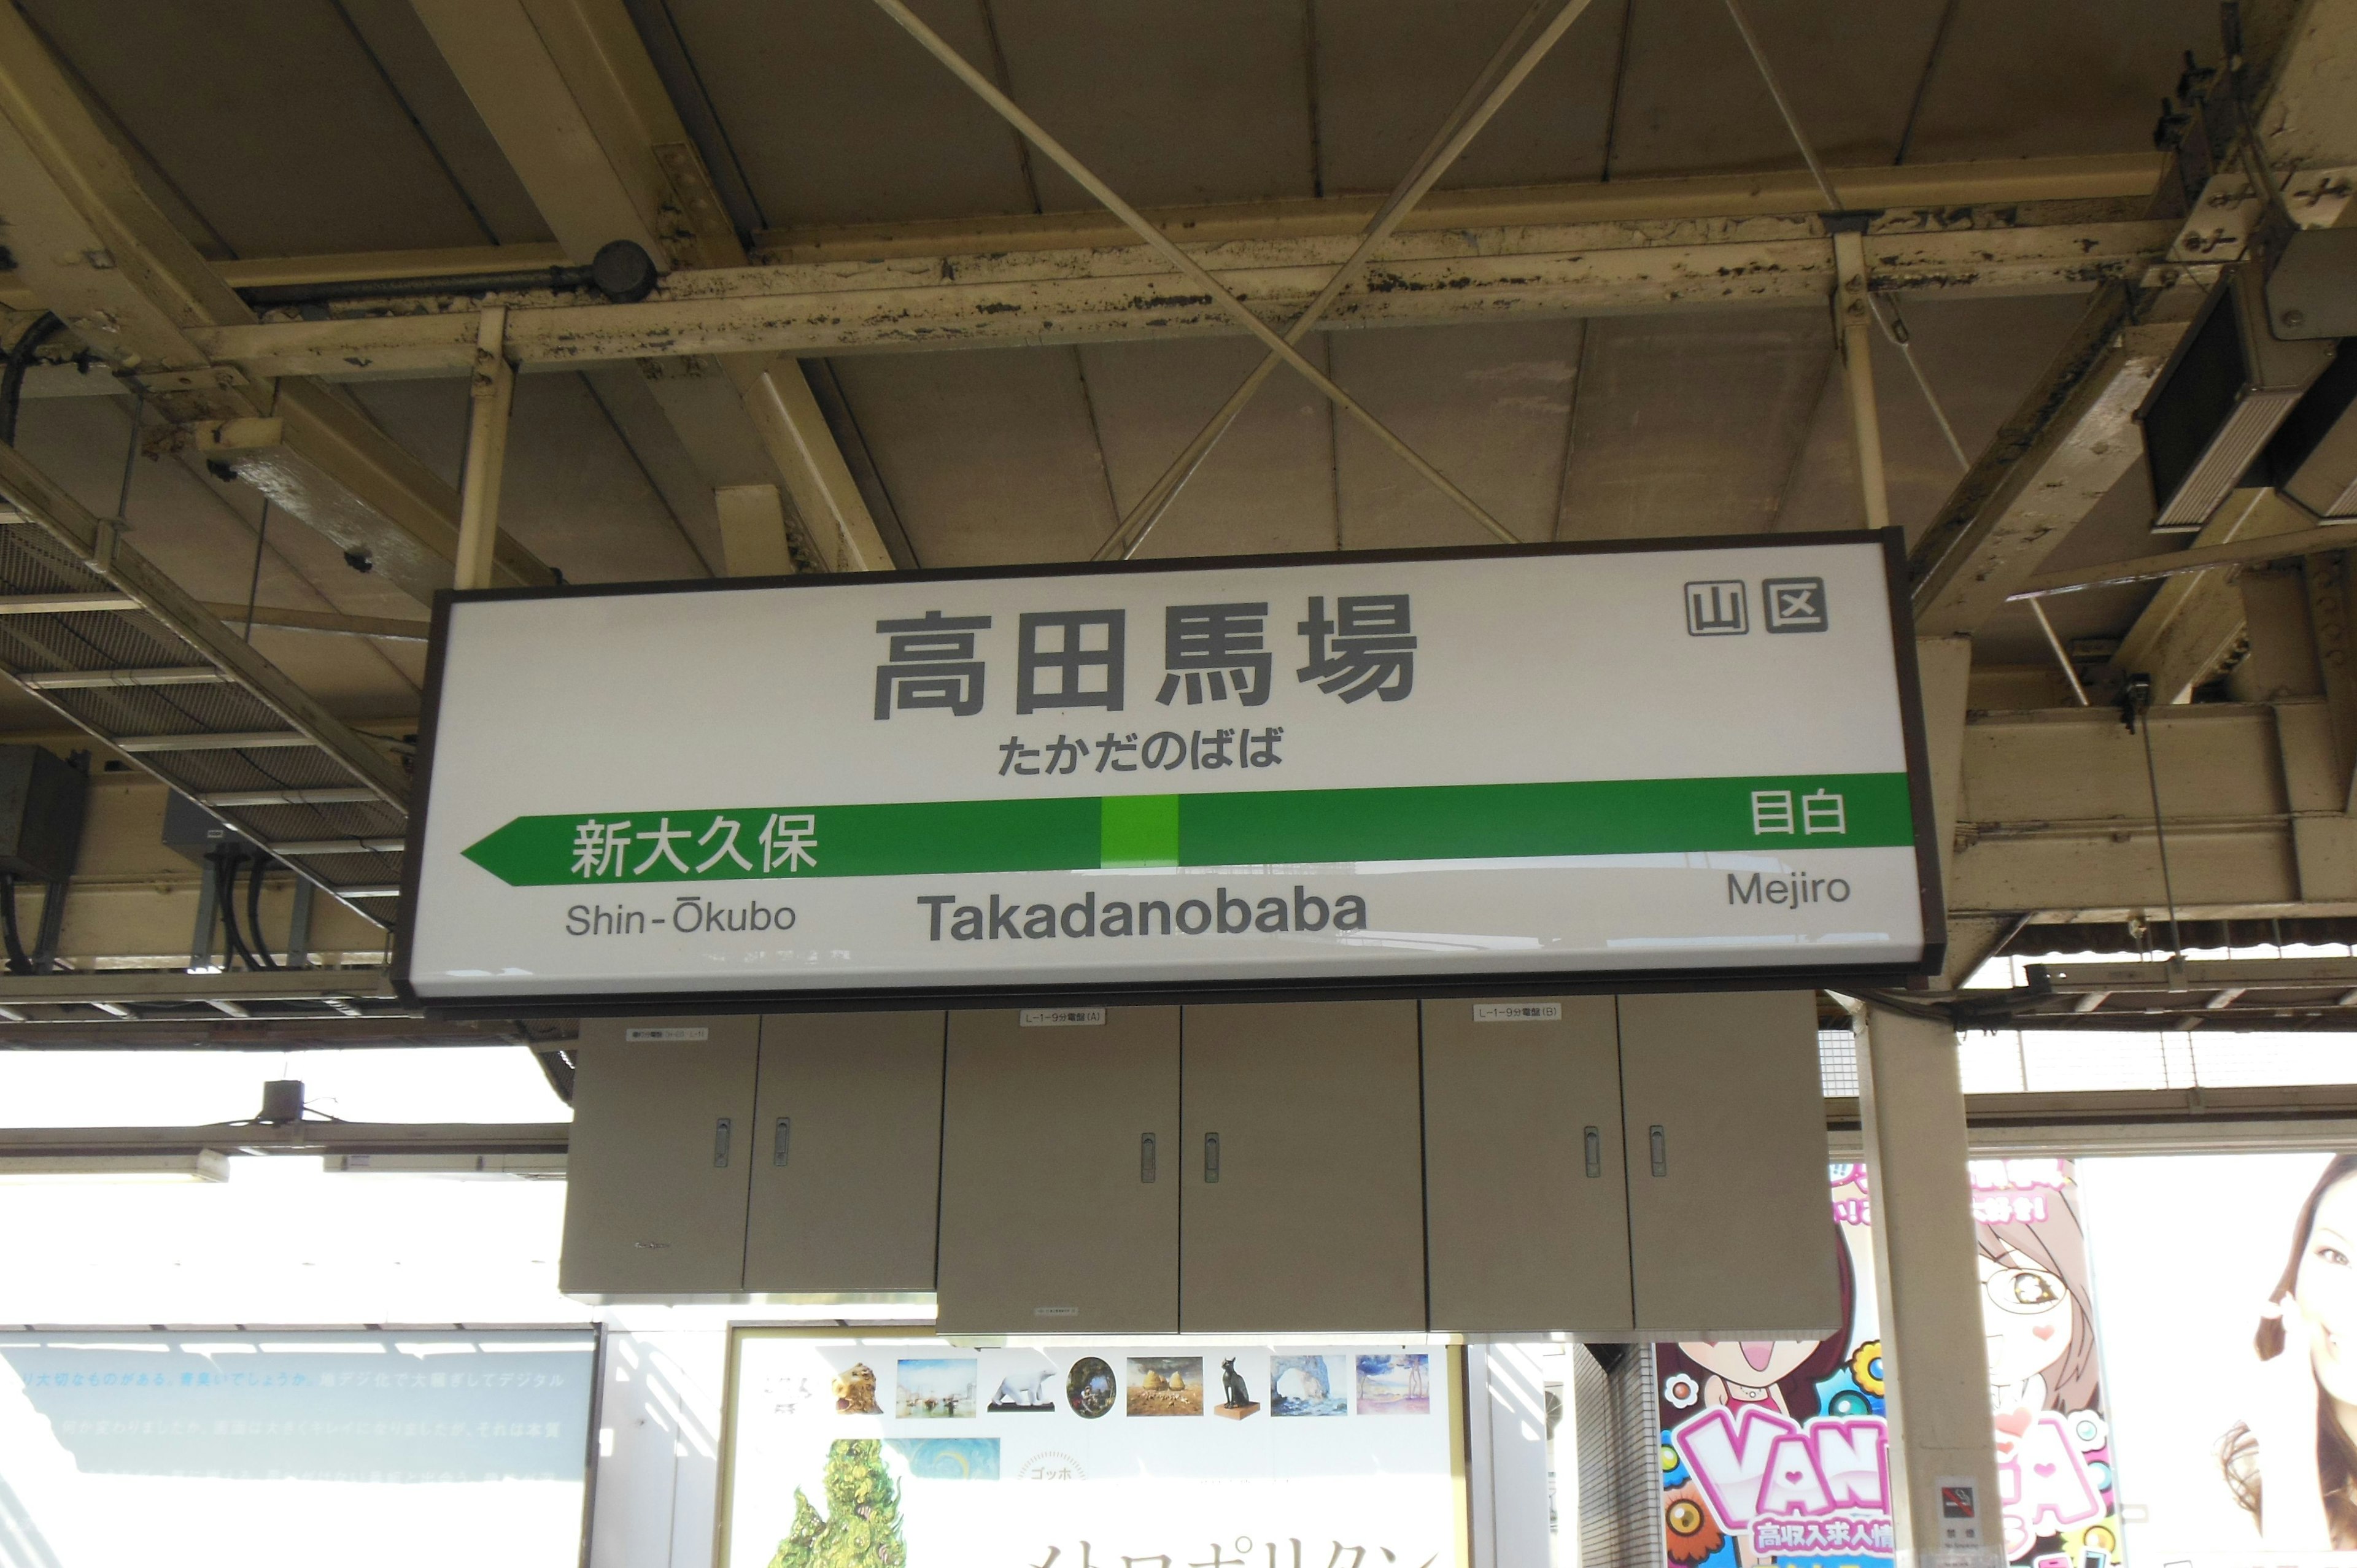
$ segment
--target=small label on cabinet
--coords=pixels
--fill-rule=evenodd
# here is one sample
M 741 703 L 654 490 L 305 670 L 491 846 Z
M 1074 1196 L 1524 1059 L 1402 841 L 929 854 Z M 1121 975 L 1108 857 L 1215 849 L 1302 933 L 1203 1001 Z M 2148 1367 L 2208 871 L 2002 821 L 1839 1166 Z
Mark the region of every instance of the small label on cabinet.
M 686 1042 L 710 1040 L 708 1026 L 674 1027 L 628 1027 L 624 1033 L 625 1043 Z
M 1020 1011 L 1020 1026 L 1026 1027 L 1096 1026 L 1105 1024 L 1106 1009 L 1100 1007 L 1026 1009 Z
M 1035 1316 L 1045 1317 L 1073 1317 L 1079 1316 L 1077 1308 L 1072 1306 L 1039 1306 L 1034 1309 Z
M 1471 1016 L 1476 1023 L 1510 1023 L 1561 1020 L 1563 1007 L 1559 1002 L 1534 1002 L 1512 1004 L 1474 1004 Z

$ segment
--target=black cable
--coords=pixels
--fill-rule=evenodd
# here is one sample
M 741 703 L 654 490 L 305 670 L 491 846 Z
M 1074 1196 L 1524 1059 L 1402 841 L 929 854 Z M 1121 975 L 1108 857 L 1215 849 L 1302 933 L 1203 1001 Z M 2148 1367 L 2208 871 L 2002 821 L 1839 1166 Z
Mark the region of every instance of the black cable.
M 54 312 L 46 312 L 21 334 L 8 351 L 4 371 L 0 371 L 0 444 L 15 446 L 23 385 L 35 351 L 66 325 Z
M 266 496 L 262 504 L 257 529 L 256 546 L 253 564 L 244 628 L 244 641 L 251 643 L 258 596 L 259 577 L 262 569 L 271 503 Z
M 262 967 L 235 913 L 235 901 L 239 869 L 243 858 L 242 854 L 231 858 L 228 863 L 227 886 L 223 895 L 223 913 L 237 950 L 249 972 L 259 972 Z
M 33 966 L 21 942 L 16 897 L 17 877 L 12 873 L 0 873 L 0 939 L 5 939 L 7 972 L 24 976 L 34 972 Z
M 242 852 L 223 849 L 208 856 L 216 863 L 216 892 L 227 950 L 224 955 L 224 970 L 228 969 L 231 958 L 242 959 L 249 972 L 261 968 L 246 945 L 236 915 L 236 869 L 242 858 Z
M 260 908 L 264 870 L 269 863 L 266 856 L 257 854 L 252 861 L 247 891 L 247 926 L 254 953 L 259 956 L 263 967 L 274 970 L 281 967 L 270 951 L 264 934 Z

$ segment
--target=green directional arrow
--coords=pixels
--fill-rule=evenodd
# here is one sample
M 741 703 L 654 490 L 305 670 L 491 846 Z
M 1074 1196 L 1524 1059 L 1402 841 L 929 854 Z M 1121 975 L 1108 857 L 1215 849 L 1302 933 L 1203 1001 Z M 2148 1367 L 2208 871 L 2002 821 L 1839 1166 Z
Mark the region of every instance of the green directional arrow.
M 647 883 L 1211 865 L 1304 865 L 1909 845 L 1914 839 L 1907 778 L 1902 772 L 1843 775 L 1631 780 L 655 811 L 517 817 L 463 851 L 468 858 L 511 886 Z

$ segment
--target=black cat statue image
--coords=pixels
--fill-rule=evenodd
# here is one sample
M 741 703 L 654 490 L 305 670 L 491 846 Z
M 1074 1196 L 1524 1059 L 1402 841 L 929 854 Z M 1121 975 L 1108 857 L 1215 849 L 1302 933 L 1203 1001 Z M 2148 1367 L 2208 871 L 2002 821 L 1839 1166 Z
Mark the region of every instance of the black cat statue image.
M 1227 1359 L 1222 1362 L 1222 1380 L 1225 1397 L 1223 1403 L 1214 1409 L 1214 1414 L 1240 1421 L 1257 1412 L 1263 1407 L 1250 1399 L 1249 1391 L 1232 1359 Z

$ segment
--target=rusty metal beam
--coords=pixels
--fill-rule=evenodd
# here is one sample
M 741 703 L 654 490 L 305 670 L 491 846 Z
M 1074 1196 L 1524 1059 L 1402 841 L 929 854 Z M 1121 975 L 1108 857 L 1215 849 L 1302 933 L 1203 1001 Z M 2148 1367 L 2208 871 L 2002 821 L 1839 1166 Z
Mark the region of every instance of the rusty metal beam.
M 612 239 L 638 242 L 665 268 L 743 268 L 747 254 L 620 0 L 419 0 L 420 15 L 570 257 L 582 262 Z M 768 352 L 690 354 L 650 343 L 640 354 L 651 391 L 715 490 L 777 485 L 794 500 L 811 557 L 824 570 L 889 570 L 892 563 L 798 368 Z
M 433 553 L 439 521 L 455 527 L 456 500 L 362 413 L 326 389 L 273 384 L 275 374 L 221 360 L 191 334 L 253 324 L 255 316 L 226 281 L 164 217 L 24 17 L 14 7 L 0 7 L 0 201 L 17 268 L 11 280 L 62 317 L 88 348 L 175 422 L 280 418 L 303 431 L 308 452 L 288 456 L 283 473 L 257 456 L 255 481 L 276 485 L 285 510 L 343 544 L 398 562 Z M 402 572 L 395 579 L 423 602 L 448 580 L 447 566 L 439 574 Z M 526 581 L 548 581 L 547 569 L 527 556 Z
M 983 253 L 673 274 L 649 300 L 626 306 L 512 298 L 507 339 L 522 370 L 693 353 L 822 354 L 1242 335 L 1235 318 L 1140 246 L 1081 251 Z M 1733 218 L 1426 232 L 1395 237 L 1329 314 L 1335 328 L 1787 305 L 1821 308 L 1835 282 L 1830 245 L 1813 218 Z M 2011 207 L 1888 213 L 1865 238 L 1865 257 L 1878 290 L 1968 294 L 2077 293 L 2113 279 L 2143 276 L 2176 231 L 2174 223 L 2107 215 L 2057 221 Z M 337 377 L 464 373 L 472 361 L 475 301 L 451 298 L 408 314 L 199 330 L 207 352 L 274 373 Z M 1352 248 L 1348 238 L 1232 242 L 1201 249 L 1198 260 L 1256 310 L 1282 317 L 1307 306 Z
M 1823 197 L 1805 172 L 1775 172 L 1433 191 L 1399 220 L 1399 233 L 1809 215 L 1824 209 Z M 2167 159 L 2158 153 L 1849 168 L 1832 170 L 1846 202 L 1861 210 L 1943 209 L 1980 206 L 2126 201 L 2137 209 L 2153 194 Z M 1082 211 L 773 229 L 754 235 L 749 257 L 756 264 L 777 265 L 1130 247 L 1143 242 L 1109 212 Z M 1352 238 L 1364 231 L 1386 199 L 1369 194 L 1154 209 L 1145 214 L 1172 237 L 1189 246 L 1291 240 Z
M 1911 596 L 1920 636 L 1969 634 L 1986 623 L 2125 473 L 2142 450 L 2132 416 L 2184 329 L 2183 324 L 2136 325 L 2126 287 L 2115 285 L 2101 291 L 2072 337 L 1961 481 L 1910 555 Z

